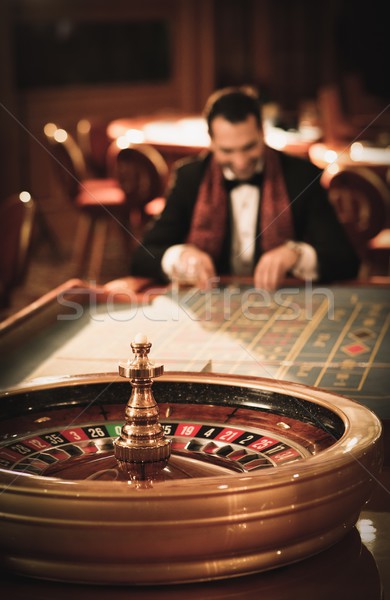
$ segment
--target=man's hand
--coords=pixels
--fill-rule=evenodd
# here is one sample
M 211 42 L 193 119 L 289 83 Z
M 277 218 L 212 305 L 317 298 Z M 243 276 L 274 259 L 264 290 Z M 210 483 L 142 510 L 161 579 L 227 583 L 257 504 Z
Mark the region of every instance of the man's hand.
M 287 274 L 296 264 L 300 253 L 284 244 L 263 254 L 260 258 L 256 266 L 254 273 L 254 283 L 255 287 L 270 291 L 277 289 L 285 278 Z
M 191 284 L 202 289 L 207 289 L 210 285 L 211 279 L 216 277 L 216 273 L 214 265 L 210 256 L 206 253 L 193 246 L 188 246 L 183 251 L 178 262 L 174 267 L 174 271 L 172 275 L 172 279 L 176 278 L 179 282 Z

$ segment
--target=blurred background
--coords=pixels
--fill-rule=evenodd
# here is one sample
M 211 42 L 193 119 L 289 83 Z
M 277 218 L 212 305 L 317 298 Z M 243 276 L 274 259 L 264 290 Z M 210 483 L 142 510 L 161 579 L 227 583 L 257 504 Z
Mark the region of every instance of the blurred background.
M 286 132 L 309 132 L 299 153 L 306 156 L 311 142 L 348 143 L 367 138 L 379 148 L 387 148 L 390 142 L 387 123 L 389 95 L 388 58 L 388 23 L 383 2 L 357 3 L 352 0 L 277 0 L 109 0 L 2 0 L 0 7 L 1 94 L 0 119 L 2 134 L 0 138 L 1 200 L 26 189 L 36 201 L 38 229 L 35 233 L 35 252 L 42 238 L 49 242 L 51 257 L 68 257 L 72 247 L 77 210 L 69 204 L 58 181 L 44 128 L 49 122 L 63 129 L 77 141 L 81 121 L 98 122 L 105 127 L 116 120 L 175 115 L 199 115 L 210 92 L 225 85 L 250 84 L 258 89 L 264 105 L 264 115 L 269 125 Z M 162 152 L 169 169 L 174 159 L 186 154 L 183 148 L 177 153 Z M 105 278 L 122 274 L 127 267 L 116 262 L 117 268 L 107 273 Z M 329 108 L 324 99 L 329 90 L 334 95 Z M 107 177 L 103 169 L 93 176 Z M 373 127 L 372 136 L 364 134 Z
M 274 101 L 290 114 L 291 125 L 303 102 L 316 99 L 322 85 L 338 83 L 345 93 L 344 102 L 353 102 L 347 95 L 348 77 L 359 74 L 365 93 L 383 99 L 382 108 L 386 106 L 389 95 L 387 19 L 384 12 L 384 3 L 376 0 L 363 4 L 348 0 L 327 0 L 318 3 L 307 0 L 153 0 L 18 0 L 4 0 L 1 4 L 1 113 L 2 195 L 16 191 L 21 187 L 29 187 L 38 195 L 45 195 L 49 189 L 40 164 L 42 158 L 36 138 L 42 141 L 42 128 L 47 121 L 54 121 L 72 130 L 80 118 L 97 116 L 105 120 L 169 109 L 193 112 L 201 110 L 208 95 L 214 88 L 226 85 L 248 83 L 257 86 L 265 101 Z

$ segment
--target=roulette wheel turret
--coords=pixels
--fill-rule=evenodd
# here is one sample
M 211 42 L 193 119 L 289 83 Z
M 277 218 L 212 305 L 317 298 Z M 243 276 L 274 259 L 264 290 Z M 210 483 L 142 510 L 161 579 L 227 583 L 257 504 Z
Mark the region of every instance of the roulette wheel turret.
M 119 375 L 131 379 L 132 387 L 132 393 L 126 407 L 125 417 L 126 421 L 121 430 L 119 438 L 114 441 L 114 453 L 119 467 L 129 479 L 134 481 L 154 479 L 166 465 L 171 451 L 171 441 L 164 436 L 163 428 L 158 420 L 158 408 L 152 393 L 152 378 L 162 375 L 163 371 L 163 365 L 156 366 L 147 359 L 151 346 L 145 335 L 138 334 L 131 346 L 135 356 L 134 361 L 119 365 Z

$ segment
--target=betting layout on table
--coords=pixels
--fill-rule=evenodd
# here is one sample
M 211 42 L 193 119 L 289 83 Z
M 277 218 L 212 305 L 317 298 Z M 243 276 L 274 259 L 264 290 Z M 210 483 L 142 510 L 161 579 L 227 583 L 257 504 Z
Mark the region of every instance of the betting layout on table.
M 23 379 L 61 375 L 115 371 L 117 362 L 127 355 L 129 340 L 137 331 L 144 331 L 153 342 L 153 355 L 166 364 L 166 370 L 239 374 L 296 382 L 333 391 L 363 402 L 380 414 L 389 395 L 388 388 L 383 381 L 390 366 L 388 333 L 390 305 L 388 290 L 375 288 L 323 287 L 287 288 L 271 294 L 248 287 L 230 285 L 203 292 L 193 288 L 169 291 L 141 304 L 117 304 L 108 302 L 75 308 L 74 314 L 59 314 L 55 326 L 45 334 L 44 343 L 38 338 L 27 348 L 17 370 L 10 368 L 2 387 L 17 385 Z

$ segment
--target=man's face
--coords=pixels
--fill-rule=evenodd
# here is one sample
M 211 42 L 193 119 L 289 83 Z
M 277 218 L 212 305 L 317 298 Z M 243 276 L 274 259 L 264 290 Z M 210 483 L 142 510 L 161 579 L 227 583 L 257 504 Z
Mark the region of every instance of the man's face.
M 263 155 L 264 143 L 262 131 L 253 115 L 249 115 L 245 121 L 237 123 L 232 123 L 220 116 L 215 117 L 211 124 L 211 148 L 217 161 L 222 168 L 227 167 L 232 171 L 237 179 L 246 179 L 251 177 L 256 170 L 259 160 Z

